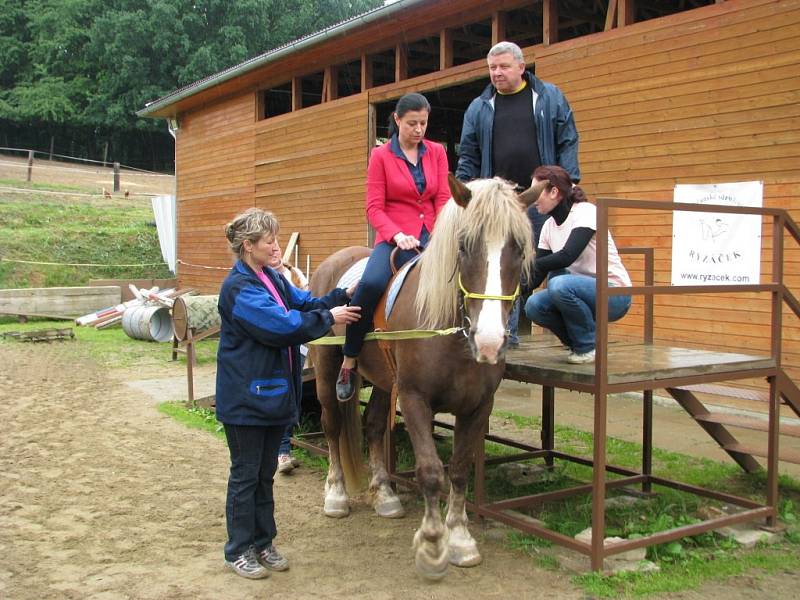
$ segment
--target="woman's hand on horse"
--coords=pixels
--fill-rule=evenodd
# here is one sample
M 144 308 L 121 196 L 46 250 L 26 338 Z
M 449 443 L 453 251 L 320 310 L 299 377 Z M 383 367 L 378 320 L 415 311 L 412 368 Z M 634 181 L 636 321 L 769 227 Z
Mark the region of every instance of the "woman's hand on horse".
M 336 307 L 330 310 L 331 314 L 333 315 L 335 324 L 350 324 L 359 320 L 361 308 L 360 306 L 352 306 L 347 305 Z
M 419 246 L 420 244 L 419 240 L 413 236 L 409 235 L 406 235 L 399 231 L 393 238 L 397 246 L 402 250 L 411 250 Z

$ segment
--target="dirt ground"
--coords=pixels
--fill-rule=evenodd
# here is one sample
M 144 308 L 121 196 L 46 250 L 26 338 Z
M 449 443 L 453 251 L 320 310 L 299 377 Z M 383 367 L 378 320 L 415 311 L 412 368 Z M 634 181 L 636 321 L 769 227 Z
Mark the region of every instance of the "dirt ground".
M 585 599 L 566 571 L 539 569 L 528 555 L 505 548 L 496 529 L 472 525 L 484 557 L 483 565 L 470 569 L 451 568 L 446 580 L 434 585 L 421 582 L 414 573 L 411 540 L 422 514 L 415 497 L 404 495 L 408 516 L 398 520 L 380 520 L 364 502 L 355 502 L 350 518 L 335 521 L 321 515 L 323 474 L 304 467 L 287 477 L 276 477 L 278 545 L 291 561 L 291 570 L 260 581 L 243 580 L 223 568 L 224 506 L 228 460 L 224 443 L 205 432 L 189 429 L 156 411 L 157 401 L 171 399 L 167 387 L 158 393 L 158 381 L 176 378 L 176 365 L 134 370 L 106 371 L 84 356 L 76 342 L 34 345 L 0 341 L 0 398 L 4 412 L 0 453 L 0 597 L 12 600 L 55 598 L 130 599 L 325 598 L 387 599 Z M 800 579 L 795 572 L 766 578 L 755 574 L 670 597 L 688 599 L 794 598 Z M 144 380 L 155 393 L 137 391 Z

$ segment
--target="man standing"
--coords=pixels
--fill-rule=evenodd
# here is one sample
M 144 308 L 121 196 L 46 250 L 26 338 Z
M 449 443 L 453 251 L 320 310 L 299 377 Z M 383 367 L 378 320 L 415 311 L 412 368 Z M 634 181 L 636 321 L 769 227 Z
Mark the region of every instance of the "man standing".
M 564 95 L 555 85 L 542 81 L 525 69 L 524 57 L 519 46 L 511 42 L 499 42 L 489 52 L 487 58 L 491 83 L 480 96 L 471 102 L 464 115 L 456 177 L 462 181 L 498 176 L 515 183 L 520 190 L 529 188 L 534 168 L 543 165 L 559 165 L 565 169 L 575 184 L 581 179 L 578 163 L 578 135 L 571 108 Z M 509 316 L 509 347 L 516 347 L 520 302 L 518 298 Z M 546 215 L 540 215 L 532 205 L 527 211 L 533 227 L 535 247 Z

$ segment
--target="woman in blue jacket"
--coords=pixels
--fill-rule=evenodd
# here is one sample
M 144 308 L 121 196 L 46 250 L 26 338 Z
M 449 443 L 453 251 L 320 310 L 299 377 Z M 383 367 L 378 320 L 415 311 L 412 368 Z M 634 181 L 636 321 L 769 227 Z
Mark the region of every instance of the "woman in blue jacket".
M 323 298 L 314 298 L 307 292 L 286 284 L 283 277 L 267 266 L 277 243 L 278 223 L 272 213 L 254 207 L 239 215 L 226 227 L 226 235 L 231 249 L 239 258 L 222 285 L 218 306 L 221 317 L 221 332 L 217 358 L 216 417 L 224 426 L 231 459 L 226 506 L 227 542 L 224 549 L 226 566 L 243 577 L 257 579 L 269 576 L 268 570 L 288 570 L 289 562 L 274 549 L 273 540 L 277 532 L 274 518 L 273 482 L 281 436 L 287 425 L 296 422 L 299 412 L 301 381 L 300 344 L 326 335 L 334 323 L 347 324 L 358 321 L 360 308 L 345 306 L 353 291 L 337 288 Z

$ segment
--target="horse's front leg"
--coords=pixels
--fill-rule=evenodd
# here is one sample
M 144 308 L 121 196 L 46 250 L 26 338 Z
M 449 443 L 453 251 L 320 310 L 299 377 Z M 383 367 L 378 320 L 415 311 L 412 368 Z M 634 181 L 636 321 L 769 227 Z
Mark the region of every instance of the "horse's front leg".
M 323 511 L 326 516 L 337 518 L 348 516 L 350 511 L 349 501 L 345 485 L 345 479 L 340 457 L 339 437 L 342 427 L 342 421 L 333 385 L 317 385 L 318 396 L 322 407 L 321 421 L 328 446 L 329 458 L 329 467 L 324 490 L 324 504 Z
M 469 531 L 465 503 L 466 486 L 470 469 L 473 463 L 477 444 L 482 443 L 484 434 L 493 403 L 491 398 L 483 403 L 470 415 L 456 417 L 454 433 L 454 449 L 450 462 L 450 478 L 451 484 L 446 522 L 448 532 L 449 562 L 460 567 L 468 567 L 478 565 L 482 560 L 476 542 Z
M 386 518 L 399 518 L 404 516 L 405 511 L 399 498 L 391 486 L 385 462 L 384 449 L 385 433 L 387 428 L 390 405 L 390 394 L 374 386 L 365 414 L 366 428 L 366 434 L 368 443 L 370 468 L 372 476 L 369 487 L 374 509 L 379 516 Z
M 427 580 L 438 580 L 444 577 L 447 571 L 448 559 L 447 530 L 444 525 L 440 510 L 439 495 L 444 487 L 444 468 L 438 456 L 431 432 L 432 414 L 428 401 L 418 394 L 400 391 L 404 419 L 414 450 L 416 466 L 415 474 L 424 498 L 425 510 L 421 525 L 414 537 L 415 562 L 418 574 Z

